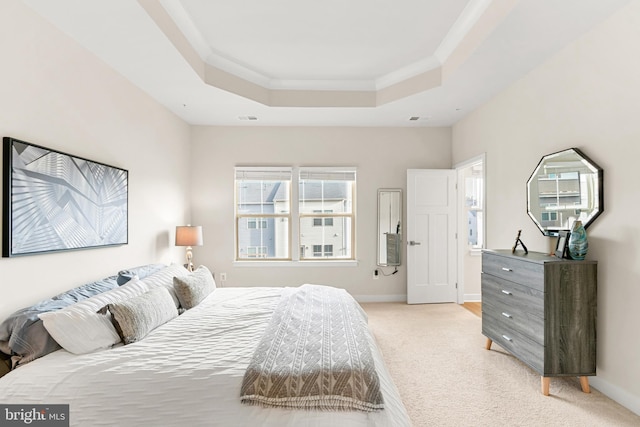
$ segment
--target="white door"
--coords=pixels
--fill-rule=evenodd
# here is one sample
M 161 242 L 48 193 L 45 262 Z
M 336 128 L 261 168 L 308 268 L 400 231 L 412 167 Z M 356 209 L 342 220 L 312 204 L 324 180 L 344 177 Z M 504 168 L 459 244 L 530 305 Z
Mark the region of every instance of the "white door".
M 407 174 L 407 261 L 408 277 L 407 300 L 408 304 L 429 303 L 456 302 L 456 258 L 456 172 L 452 170 L 434 170 L 408 169 Z

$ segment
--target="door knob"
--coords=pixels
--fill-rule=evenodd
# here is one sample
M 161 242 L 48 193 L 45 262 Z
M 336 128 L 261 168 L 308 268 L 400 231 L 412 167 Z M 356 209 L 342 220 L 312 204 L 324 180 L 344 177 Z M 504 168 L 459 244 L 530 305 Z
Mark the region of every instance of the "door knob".
M 412 240 L 408 242 L 410 246 L 422 245 L 421 244 L 421 242 L 417 242 Z

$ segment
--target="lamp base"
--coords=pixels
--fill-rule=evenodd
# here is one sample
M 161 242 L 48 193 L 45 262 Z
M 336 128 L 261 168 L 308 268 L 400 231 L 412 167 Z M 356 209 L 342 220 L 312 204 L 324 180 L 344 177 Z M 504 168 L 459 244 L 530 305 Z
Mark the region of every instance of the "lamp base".
M 186 250 L 186 261 L 185 267 L 189 272 L 193 272 L 194 270 L 192 260 L 193 256 L 192 251 L 192 247 L 188 246 Z

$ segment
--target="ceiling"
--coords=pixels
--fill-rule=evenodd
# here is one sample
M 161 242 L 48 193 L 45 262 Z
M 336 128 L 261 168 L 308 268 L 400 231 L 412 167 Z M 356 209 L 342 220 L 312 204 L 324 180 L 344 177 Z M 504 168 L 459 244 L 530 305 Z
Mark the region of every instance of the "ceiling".
M 262 126 L 450 126 L 630 1 L 624 0 L 226 0 L 23 0 L 24 2 L 186 122 L 197 125 Z

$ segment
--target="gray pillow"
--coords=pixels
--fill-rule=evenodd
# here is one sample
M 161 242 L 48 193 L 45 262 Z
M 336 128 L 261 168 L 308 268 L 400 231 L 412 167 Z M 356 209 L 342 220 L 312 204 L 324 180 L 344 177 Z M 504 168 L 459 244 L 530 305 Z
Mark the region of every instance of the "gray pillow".
M 118 287 L 116 276 L 111 276 L 104 279 L 77 287 L 29 307 L 18 310 L 0 324 L 0 352 L 11 357 L 12 369 L 57 350 L 62 347 L 53 339 L 45 328 L 38 314 L 58 310 L 88 298 Z
M 122 286 L 133 278 L 137 276 L 139 279 L 143 279 L 148 276 L 166 267 L 166 265 L 162 264 L 148 264 L 119 271 L 118 274 L 117 281 L 118 285 Z
M 157 287 L 141 295 L 121 302 L 109 304 L 108 309 L 111 313 L 114 325 L 124 343 L 129 344 L 140 340 L 153 330 L 159 326 L 178 316 L 178 312 L 175 306 L 173 299 L 166 288 L 162 287 Z
M 185 276 L 179 276 L 173 278 L 174 289 L 182 307 L 186 309 L 192 308 L 199 304 L 205 298 L 216 288 L 215 282 L 211 273 L 205 266 L 199 266 L 195 271 Z

